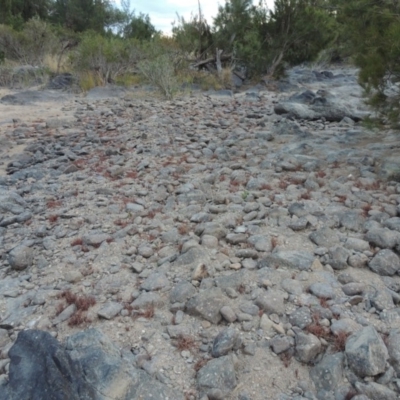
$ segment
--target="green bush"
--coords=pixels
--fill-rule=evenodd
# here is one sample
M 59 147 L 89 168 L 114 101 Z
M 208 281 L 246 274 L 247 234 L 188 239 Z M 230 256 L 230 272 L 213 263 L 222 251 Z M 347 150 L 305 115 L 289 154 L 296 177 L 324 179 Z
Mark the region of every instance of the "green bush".
M 143 76 L 152 84 L 158 88 L 167 99 L 172 99 L 176 95 L 179 90 L 179 83 L 175 73 L 173 58 L 168 54 L 162 54 L 158 56 L 141 61 L 138 65 L 138 67 Z
M 84 35 L 78 47 L 71 56 L 73 67 L 77 72 L 88 72 L 95 73 L 102 84 L 113 83 L 120 76 L 130 72 L 134 69 L 135 63 L 141 59 L 141 52 L 139 44 L 133 40 L 126 40 L 116 37 L 105 37 L 92 32 Z
M 22 31 L 14 31 L 10 26 L 0 25 L 0 52 L 3 52 L 6 59 L 16 61 L 20 64 L 36 66 L 40 67 L 44 65 L 44 61 L 46 56 L 57 53 L 58 41 L 52 29 L 51 25 L 39 19 L 34 18 L 26 23 Z

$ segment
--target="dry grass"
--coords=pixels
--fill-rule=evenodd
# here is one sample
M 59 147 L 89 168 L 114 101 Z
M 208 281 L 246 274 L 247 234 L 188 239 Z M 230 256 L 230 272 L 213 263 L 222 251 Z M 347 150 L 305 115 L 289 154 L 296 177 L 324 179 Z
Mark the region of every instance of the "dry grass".
M 189 233 L 189 226 L 186 224 L 181 224 L 178 228 L 178 230 L 179 234 L 184 235 Z
M 148 319 L 150 319 L 154 317 L 155 313 L 155 309 L 154 305 L 150 305 L 145 308 L 146 309 L 138 310 L 133 310 L 133 315 L 135 319 L 141 317 Z
M 49 222 L 53 223 L 57 222 L 58 218 L 58 215 L 52 214 L 53 215 L 49 215 L 48 218 Z
M 369 213 L 372 209 L 371 203 L 370 205 L 369 203 L 365 205 L 362 208 L 362 214 L 364 217 L 368 217 Z
M 293 355 L 291 351 L 289 350 L 284 352 L 280 354 L 279 353 L 279 357 L 283 363 L 286 368 L 287 368 L 290 366 L 292 359 Z
M 272 189 L 271 185 L 267 184 L 263 184 L 262 186 L 261 184 L 260 190 L 272 190 Z
M 78 238 L 74 239 L 71 243 L 71 246 L 81 246 L 83 245 L 83 241 L 82 238 Z
M 56 208 L 61 206 L 62 205 L 62 201 L 60 200 L 49 200 L 46 204 L 47 208 Z
M 135 171 L 130 171 L 125 173 L 125 177 L 133 179 L 136 179 L 138 177 L 138 173 Z
M 311 194 L 309 190 L 307 192 L 303 193 L 298 197 L 300 197 L 299 200 L 302 199 L 307 200 L 311 199 Z
M 286 189 L 289 185 L 289 183 L 284 180 L 281 180 L 278 185 L 279 188 L 283 190 L 287 190 Z
M 199 359 L 194 365 L 194 370 L 197 372 L 207 364 L 208 360 L 204 359 Z
M 75 312 L 68 321 L 68 326 L 78 326 L 83 324 L 92 322 L 87 316 L 86 311 L 97 303 L 94 297 L 82 295 L 78 295 L 73 293 L 69 290 L 64 290 L 58 297 L 65 301 L 60 303 L 56 306 L 56 314 L 58 315 L 69 305 L 74 304 L 76 308 Z
M 333 349 L 337 352 L 342 352 L 345 350 L 345 346 L 348 338 L 350 335 L 350 334 L 343 331 L 340 331 L 334 336 L 333 341 Z
M 348 392 L 345 397 L 345 400 L 350 400 L 354 398 L 358 393 L 354 388 L 351 388 Z
M 77 295 L 73 293 L 69 290 L 65 290 L 59 296 L 60 298 L 64 298 L 68 305 L 73 304 L 75 304 L 77 310 L 82 311 L 87 311 L 88 309 L 96 304 L 96 301 L 94 297 L 82 295 Z
M 197 345 L 195 340 L 193 337 L 185 335 L 180 335 L 177 340 L 173 342 L 174 346 L 180 351 L 197 349 Z

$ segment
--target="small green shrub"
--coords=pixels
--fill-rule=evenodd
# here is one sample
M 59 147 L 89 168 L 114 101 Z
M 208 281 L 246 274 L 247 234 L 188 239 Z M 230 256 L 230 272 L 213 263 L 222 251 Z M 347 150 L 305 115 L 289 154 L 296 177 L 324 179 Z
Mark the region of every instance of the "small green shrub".
M 167 99 L 171 99 L 179 92 L 179 83 L 175 73 L 173 61 L 168 54 L 163 54 L 154 58 L 141 61 L 138 65 L 139 70 L 148 81 L 159 89 Z
M 24 65 L 39 66 L 43 66 L 45 57 L 50 54 L 55 54 L 57 50 L 58 41 L 49 24 L 39 19 L 34 18 L 27 22 L 24 26 L 23 30 L 17 32 L 8 26 L 0 25 L 0 52 L 3 52 L 5 59 L 16 61 L 20 64 Z
M 112 37 L 104 37 L 98 34 L 92 33 L 86 33 L 76 50 L 71 56 L 72 65 L 75 70 L 80 73 L 91 73 L 97 75 L 97 79 L 100 84 L 104 85 L 108 83 L 114 83 L 118 77 L 122 76 L 132 71 L 135 63 L 141 58 L 140 46 L 133 40 L 124 40 L 120 38 Z

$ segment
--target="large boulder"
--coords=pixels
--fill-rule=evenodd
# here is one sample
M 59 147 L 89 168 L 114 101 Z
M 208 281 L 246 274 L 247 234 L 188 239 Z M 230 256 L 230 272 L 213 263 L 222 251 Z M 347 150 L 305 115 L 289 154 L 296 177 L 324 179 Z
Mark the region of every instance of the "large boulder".
M 183 395 L 158 381 L 146 372 L 133 366 L 133 361 L 122 357 L 121 352 L 106 336 L 94 328 L 69 336 L 64 347 L 47 332 L 32 330 L 20 331 L 16 342 L 9 351 L 10 360 L 9 381 L 0 390 L 0 400 L 102 400 L 111 399 L 131 400 L 148 399 L 157 400 L 172 399 L 183 400 Z
M 295 119 L 312 120 L 316 120 L 324 118 L 328 121 L 339 122 L 346 117 L 350 118 L 355 121 L 363 119 L 361 114 L 351 110 L 326 91 L 320 91 L 315 93 L 307 89 L 307 91 L 295 94 L 285 101 L 278 104 L 274 107 L 275 113 L 279 115 L 286 115 Z

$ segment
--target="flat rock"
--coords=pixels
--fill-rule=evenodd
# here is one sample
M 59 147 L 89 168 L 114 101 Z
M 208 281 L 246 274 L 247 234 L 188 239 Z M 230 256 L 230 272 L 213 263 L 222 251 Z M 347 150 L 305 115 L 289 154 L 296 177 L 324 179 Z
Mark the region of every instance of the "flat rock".
M 230 304 L 229 298 L 225 296 L 220 288 L 213 288 L 204 290 L 199 293 L 189 300 L 186 304 L 186 310 L 188 314 L 201 317 L 214 324 L 218 324 L 222 318 L 222 316 L 220 312 L 221 308 Z

